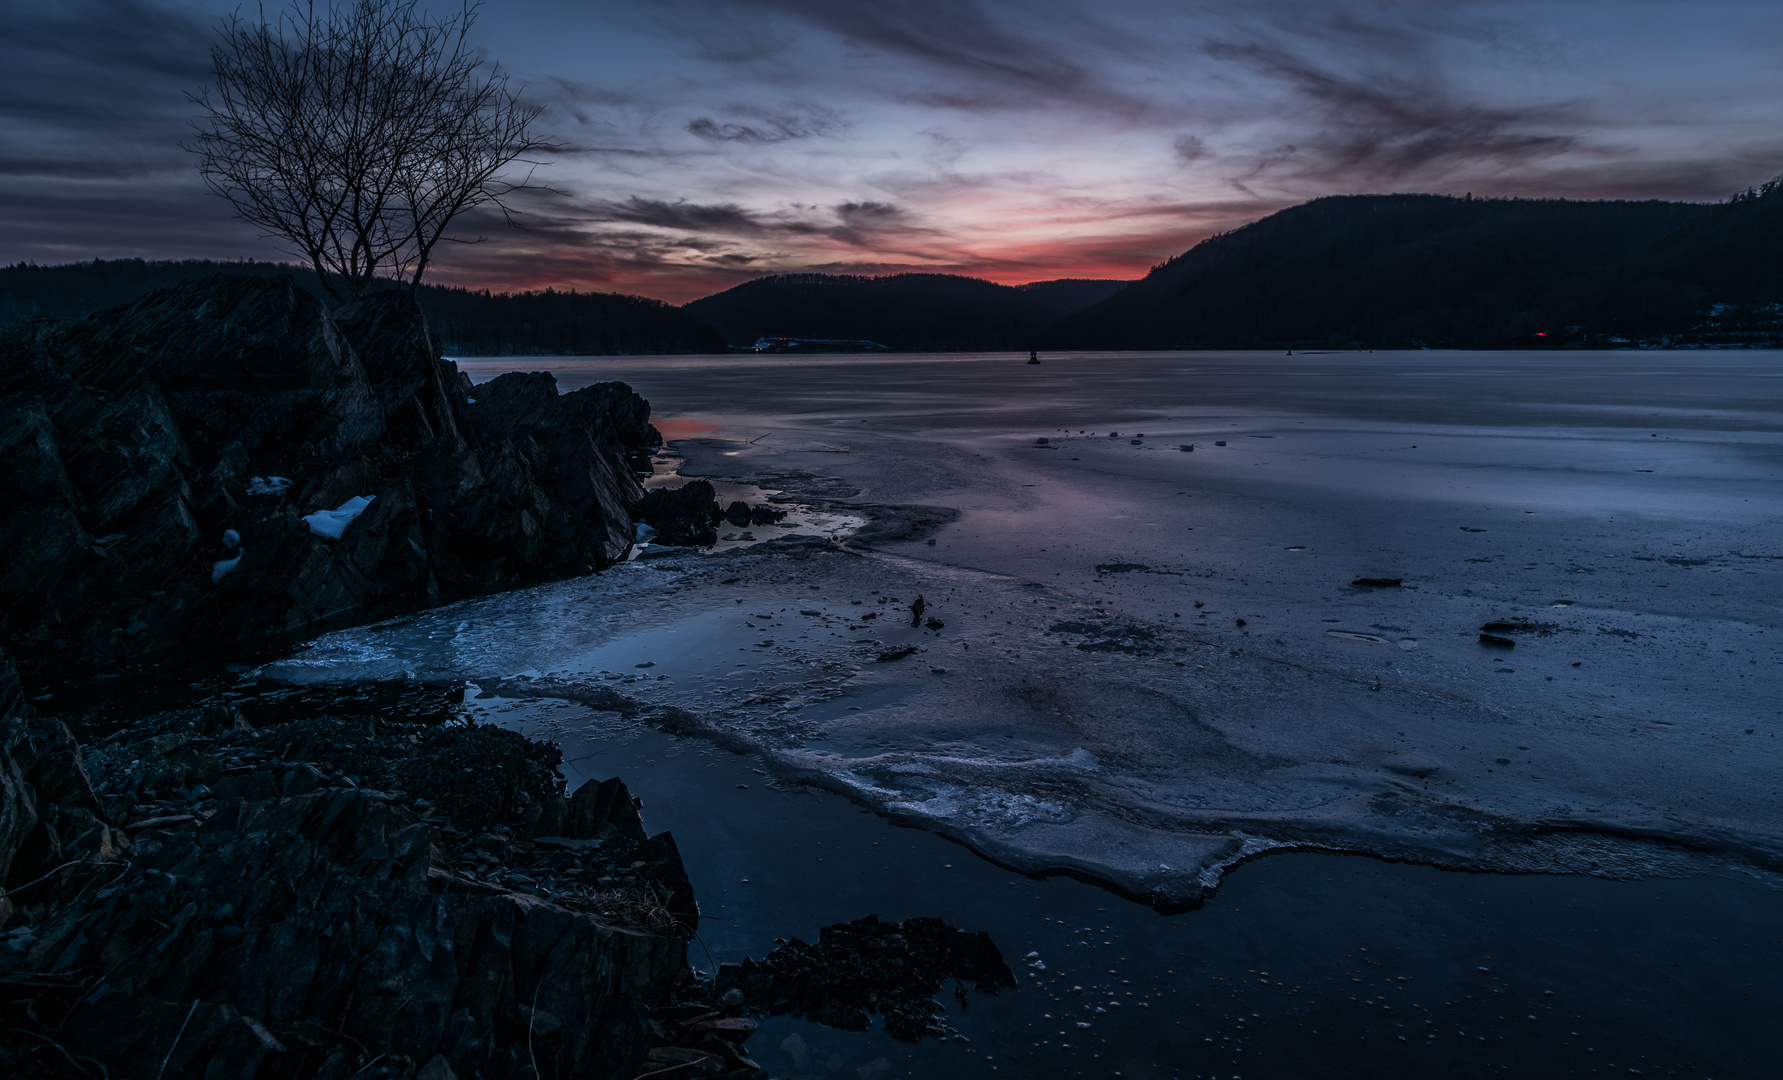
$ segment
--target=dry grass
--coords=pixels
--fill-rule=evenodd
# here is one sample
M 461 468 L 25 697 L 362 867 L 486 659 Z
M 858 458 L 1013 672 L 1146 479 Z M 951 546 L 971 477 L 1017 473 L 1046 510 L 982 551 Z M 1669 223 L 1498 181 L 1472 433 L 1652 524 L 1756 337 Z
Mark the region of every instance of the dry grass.
M 667 905 L 669 896 L 654 884 L 644 883 L 635 886 L 618 888 L 582 887 L 554 894 L 552 901 L 569 909 L 588 912 L 613 925 L 665 936 L 679 936 L 685 933 L 681 923 Z

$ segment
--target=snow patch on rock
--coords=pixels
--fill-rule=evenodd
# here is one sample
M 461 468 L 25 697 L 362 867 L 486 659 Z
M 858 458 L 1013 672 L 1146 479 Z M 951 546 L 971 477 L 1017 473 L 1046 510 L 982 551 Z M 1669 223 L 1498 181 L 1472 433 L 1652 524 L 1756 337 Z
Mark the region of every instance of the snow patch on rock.
M 334 510 L 323 510 L 304 516 L 303 520 L 316 535 L 335 540 L 340 539 L 349 525 L 368 507 L 375 497 L 369 496 L 357 496 L 350 499 Z

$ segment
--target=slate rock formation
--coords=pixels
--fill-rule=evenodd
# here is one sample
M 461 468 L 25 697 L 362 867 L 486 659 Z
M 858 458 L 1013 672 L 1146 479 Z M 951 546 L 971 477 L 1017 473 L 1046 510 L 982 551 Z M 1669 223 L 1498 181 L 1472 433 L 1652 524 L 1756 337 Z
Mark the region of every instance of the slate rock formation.
M 672 836 L 647 837 L 620 781 L 591 782 L 565 799 L 556 748 L 499 728 L 394 724 L 371 717 L 318 717 L 255 730 L 238 712 L 221 707 L 168 716 L 118 737 L 84 759 L 65 726 L 21 707 L 11 663 L 0 653 L 0 994 L 8 1019 L 0 1028 L 0 1074 L 11 1076 L 158 1078 L 562 1077 L 629 1079 L 646 1070 L 657 1035 L 650 1016 L 693 985 L 685 945 L 698 913 Z
M 34 317 L 0 330 L 0 641 L 27 672 L 105 665 L 177 644 L 256 645 L 350 621 L 363 621 L 485 590 L 597 570 L 624 556 L 632 537 L 631 512 L 644 495 L 627 461 L 658 442 L 644 401 L 622 384 L 606 383 L 558 396 L 550 375 L 506 375 L 476 389 L 435 347 L 411 295 L 381 292 L 331 313 L 290 279 L 223 275 L 162 290 L 75 323 Z M 303 518 L 367 498 L 361 513 L 337 515 L 339 538 L 320 535 Z

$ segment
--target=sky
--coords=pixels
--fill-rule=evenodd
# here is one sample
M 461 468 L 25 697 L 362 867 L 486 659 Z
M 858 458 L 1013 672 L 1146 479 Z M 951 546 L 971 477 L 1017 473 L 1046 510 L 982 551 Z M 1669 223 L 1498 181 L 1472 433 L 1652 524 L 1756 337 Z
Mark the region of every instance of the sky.
M 1443 2 L 1067 0 L 498 0 L 483 7 L 473 40 L 543 112 L 539 127 L 559 143 L 518 201 L 520 229 L 484 216 L 465 219 L 429 280 L 494 290 L 549 287 L 635 293 L 680 303 L 771 272 L 957 272 L 1008 283 L 1062 278 L 1134 278 L 1207 237 L 1320 195 L 1428 191 L 1487 196 L 1717 200 L 1783 172 L 1783 4 L 1773 0 L 1576 0 Z M 56 263 L 95 258 L 286 258 L 201 186 L 186 141 L 217 25 L 236 0 L 0 0 L 0 262 Z

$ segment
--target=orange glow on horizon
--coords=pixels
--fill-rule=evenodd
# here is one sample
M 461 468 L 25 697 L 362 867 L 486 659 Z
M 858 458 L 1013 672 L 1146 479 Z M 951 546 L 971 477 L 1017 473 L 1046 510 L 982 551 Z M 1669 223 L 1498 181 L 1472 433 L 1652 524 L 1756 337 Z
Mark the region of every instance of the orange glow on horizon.
M 954 274 L 1009 285 L 1064 279 L 1139 280 L 1157 265 L 1184 252 L 1209 234 L 1162 238 L 1173 246 L 1159 250 L 1158 237 L 1144 238 L 1150 243 L 1112 244 L 1107 236 L 1051 241 L 1037 240 L 945 264 L 866 261 L 762 266 L 740 271 L 692 264 L 665 264 L 623 272 L 558 264 L 547 258 L 530 267 L 439 267 L 431 277 L 432 284 L 496 292 L 559 291 L 622 293 L 647 297 L 681 305 L 762 277 L 791 273 L 856 274 L 873 278 L 908 273 Z

